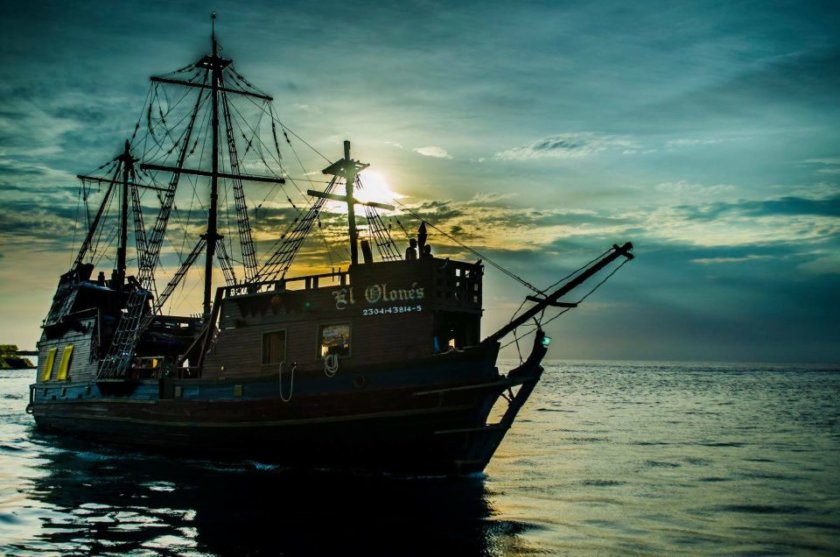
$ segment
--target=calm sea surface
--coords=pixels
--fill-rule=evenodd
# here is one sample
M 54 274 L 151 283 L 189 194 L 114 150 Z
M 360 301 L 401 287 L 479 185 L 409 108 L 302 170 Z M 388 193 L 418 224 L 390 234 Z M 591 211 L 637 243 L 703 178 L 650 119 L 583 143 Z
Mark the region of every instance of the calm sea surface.
M 24 413 L 32 371 L 0 372 L 0 554 L 15 555 L 466 555 L 720 555 L 840 555 L 840 367 L 609 362 L 554 362 L 484 475 L 460 480 L 351 476 L 323 472 L 295 473 L 253 462 L 231 463 L 176 460 L 62 440 L 35 432 L 31 417 Z

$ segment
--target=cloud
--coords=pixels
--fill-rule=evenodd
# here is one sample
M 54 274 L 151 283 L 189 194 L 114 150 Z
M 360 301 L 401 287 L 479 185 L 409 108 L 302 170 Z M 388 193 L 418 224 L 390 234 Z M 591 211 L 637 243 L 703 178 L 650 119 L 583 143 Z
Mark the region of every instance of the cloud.
M 675 182 L 664 182 L 656 185 L 655 189 L 660 192 L 680 195 L 681 196 L 691 195 L 692 196 L 703 196 L 707 199 L 734 191 L 736 189 L 734 185 L 728 184 L 722 184 L 708 185 L 696 183 L 692 183 L 684 180 L 680 180 Z
M 715 257 L 699 258 L 691 260 L 691 262 L 703 265 L 735 263 L 753 262 L 762 259 L 770 259 L 770 256 L 764 255 L 745 255 L 747 256 L 735 257 Z
M 825 254 L 802 264 L 797 269 L 815 274 L 836 275 L 840 275 L 840 255 L 833 253 L 831 254 Z
M 658 242 L 669 242 L 713 248 L 730 247 L 752 247 L 782 244 L 805 246 L 828 242 L 840 235 L 840 220 L 834 217 L 807 215 L 774 214 L 756 215 L 734 209 L 720 213 L 715 206 L 678 207 L 663 207 L 648 213 L 638 221 L 644 236 Z
M 840 157 L 826 157 L 824 158 L 813 158 L 805 160 L 804 162 L 809 165 L 814 165 L 818 167 L 817 172 L 824 174 L 840 174 Z
M 824 198 L 817 199 L 794 196 L 785 196 L 775 199 L 742 201 L 733 203 L 717 202 L 695 207 L 688 210 L 693 213 L 692 218 L 704 220 L 711 220 L 719 218 L 725 214 L 733 214 L 752 217 L 773 216 L 805 216 L 828 217 L 840 217 L 840 194 Z
M 507 200 L 518 197 L 520 193 L 514 192 L 508 192 L 506 193 L 479 193 L 474 195 L 473 198 L 466 202 L 467 205 L 492 206 L 508 206 L 509 204 Z
M 803 49 L 804 43 L 791 46 L 787 53 L 780 52 L 776 55 L 754 56 L 751 64 L 732 64 L 719 78 L 696 82 L 694 86 L 671 90 L 673 94 L 651 103 L 634 115 L 645 125 L 661 124 L 676 128 L 696 129 L 701 126 L 710 130 L 744 129 L 758 132 L 779 125 L 796 127 L 803 121 L 828 121 L 837 114 L 836 96 L 840 80 L 840 47 L 829 42 L 823 49 L 815 42 Z
M 670 140 L 665 143 L 665 149 L 671 149 L 687 147 L 691 147 L 709 145 L 713 145 L 743 139 L 741 138 L 681 138 L 679 139 Z
M 840 165 L 840 156 L 836 157 L 816 158 L 807 159 L 803 162 L 811 164 L 836 165 Z
M 527 145 L 516 147 L 496 153 L 494 157 L 501 160 L 526 160 L 542 158 L 581 158 L 593 155 L 612 149 L 618 149 L 629 152 L 635 152 L 639 147 L 638 143 L 626 137 L 620 136 L 602 135 L 590 132 L 573 132 L 554 135 L 540 139 Z
M 415 148 L 414 151 L 424 156 L 436 158 L 452 159 L 453 158 L 444 148 L 437 146 L 427 146 L 423 147 Z
M 628 229 L 637 226 L 637 222 L 588 211 L 548 209 L 538 209 L 514 205 L 510 200 L 514 195 L 506 194 L 478 194 L 467 200 L 426 202 L 409 208 L 412 221 L 408 221 L 408 215 L 401 217 L 404 225 L 410 230 L 420 218 L 433 225 L 434 231 L 430 229 L 430 239 L 439 230 L 449 231 L 457 237 L 458 242 L 465 242 L 475 249 L 489 250 L 520 251 L 534 254 L 548 248 L 560 238 L 580 238 L 595 239 L 610 238 L 609 242 L 618 241 Z M 435 251 L 454 257 L 469 257 L 455 245 L 452 238 L 434 237 Z

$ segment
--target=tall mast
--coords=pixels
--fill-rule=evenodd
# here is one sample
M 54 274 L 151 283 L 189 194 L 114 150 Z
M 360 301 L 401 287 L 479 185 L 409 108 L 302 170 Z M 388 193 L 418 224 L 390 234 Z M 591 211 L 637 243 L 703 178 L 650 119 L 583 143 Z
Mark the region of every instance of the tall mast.
M 348 165 L 348 172 L 345 182 L 346 196 L 348 208 L 348 217 L 349 235 L 351 254 L 351 264 L 355 265 L 358 264 L 358 245 L 357 236 L 358 236 L 355 219 L 355 214 L 353 192 L 355 181 L 357 175 L 355 165 Z M 344 156 L 345 160 L 350 161 L 350 141 L 344 140 Z
M 134 170 L 134 163 L 137 161 L 132 156 L 130 152 L 130 144 L 126 139 L 123 153 L 118 158 L 122 166 L 122 179 L 121 202 L 120 225 L 120 234 L 117 255 L 116 284 L 112 286 L 117 289 L 122 289 L 125 282 L 126 270 L 126 259 L 128 235 L 128 201 L 130 180 Z
M 227 95 L 233 94 L 268 101 L 272 100 L 271 96 L 238 87 L 226 86 L 223 74 L 233 61 L 221 57 L 215 33 L 216 15 L 214 11 L 211 15 L 212 30 L 211 35 L 212 52 L 199 60 L 190 67 L 204 72 L 202 81 L 194 78 L 188 80 L 166 77 L 151 77 L 152 82 L 176 85 L 200 89 L 195 104 L 177 164 L 173 166 L 143 162 L 139 168 L 146 170 L 172 172 L 174 176 L 170 182 L 172 194 L 180 176 L 185 175 L 210 177 L 210 201 L 205 232 L 201 236 L 206 248 L 203 306 L 203 315 L 207 318 L 211 313 L 214 259 L 219 241 L 223 238 L 218 232 L 218 201 L 219 179 L 230 179 L 238 182 L 247 181 L 280 184 L 286 183 L 283 178 L 271 176 L 260 176 L 241 174 L 235 160 L 235 151 L 231 151 L 231 172 L 225 172 L 220 169 L 221 154 L 220 145 L 220 119 L 227 112 Z M 184 167 L 187 157 L 192 154 L 190 145 L 193 128 L 206 99 L 203 95 L 205 90 L 209 90 L 211 106 L 211 170 Z M 150 245 L 160 247 L 162 232 L 150 239 Z M 166 218 L 160 221 L 164 223 L 160 230 L 165 230 L 165 222 L 168 217 L 168 211 Z M 151 263 L 157 256 L 156 252 L 148 258 Z M 233 141 L 233 135 L 228 133 L 228 143 Z M 190 255 L 189 262 L 194 261 L 197 256 Z M 246 210 L 243 203 L 241 209 Z
M 356 227 L 354 206 L 358 204 L 393 210 L 393 206 L 373 202 L 363 203 L 353 197 L 353 190 L 358 173 L 368 167 L 369 165 L 350 158 L 350 141 L 344 140 L 344 158 L 323 169 L 324 174 L 337 176 L 345 179 L 345 196 L 341 196 L 309 190 L 308 194 L 317 197 L 340 201 L 346 203 L 348 207 L 348 223 L 350 243 L 351 259 L 352 266 L 358 264 L 357 228 Z
M 207 230 L 205 236 L 207 248 L 206 254 L 203 308 L 204 317 L 209 318 L 211 310 L 212 272 L 213 273 L 216 244 L 219 238 L 217 228 L 218 194 L 219 162 L 219 116 L 218 97 L 222 70 L 229 62 L 221 60 L 218 55 L 218 46 L 215 35 L 215 23 L 216 15 L 214 11 L 211 16 L 212 24 L 212 55 L 209 61 L 211 72 L 212 132 L 212 164 L 210 190 L 210 206 L 208 214 Z

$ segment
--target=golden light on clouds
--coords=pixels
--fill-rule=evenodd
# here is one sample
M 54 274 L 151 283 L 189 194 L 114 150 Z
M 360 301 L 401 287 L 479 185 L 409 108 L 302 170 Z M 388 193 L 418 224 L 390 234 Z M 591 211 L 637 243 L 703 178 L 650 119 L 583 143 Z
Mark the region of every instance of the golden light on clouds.
M 382 173 L 378 171 L 367 169 L 360 174 L 360 178 L 363 188 L 356 192 L 356 198 L 362 201 L 368 201 L 395 205 L 397 200 L 404 198 L 405 196 L 394 191 L 390 185 L 386 176 Z

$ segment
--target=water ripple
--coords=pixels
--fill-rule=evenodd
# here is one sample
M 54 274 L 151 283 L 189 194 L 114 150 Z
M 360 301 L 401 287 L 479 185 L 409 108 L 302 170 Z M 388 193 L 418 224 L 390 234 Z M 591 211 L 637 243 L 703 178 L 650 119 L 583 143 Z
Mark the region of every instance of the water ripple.
M 544 378 L 485 473 L 461 480 L 337 474 L 328 470 L 303 474 L 264 463 L 173 459 L 75 442 L 35 431 L 25 409 L 31 372 L 0 375 L 0 554 L 237 556 L 287 554 L 435 555 L 442 551 L 463 556 L 741 554 L 840 554 L 840 488 L 836 468 L 840 449 L 840 370 L 802 366 L 649 363 L 645 362 L 547 362 Z

